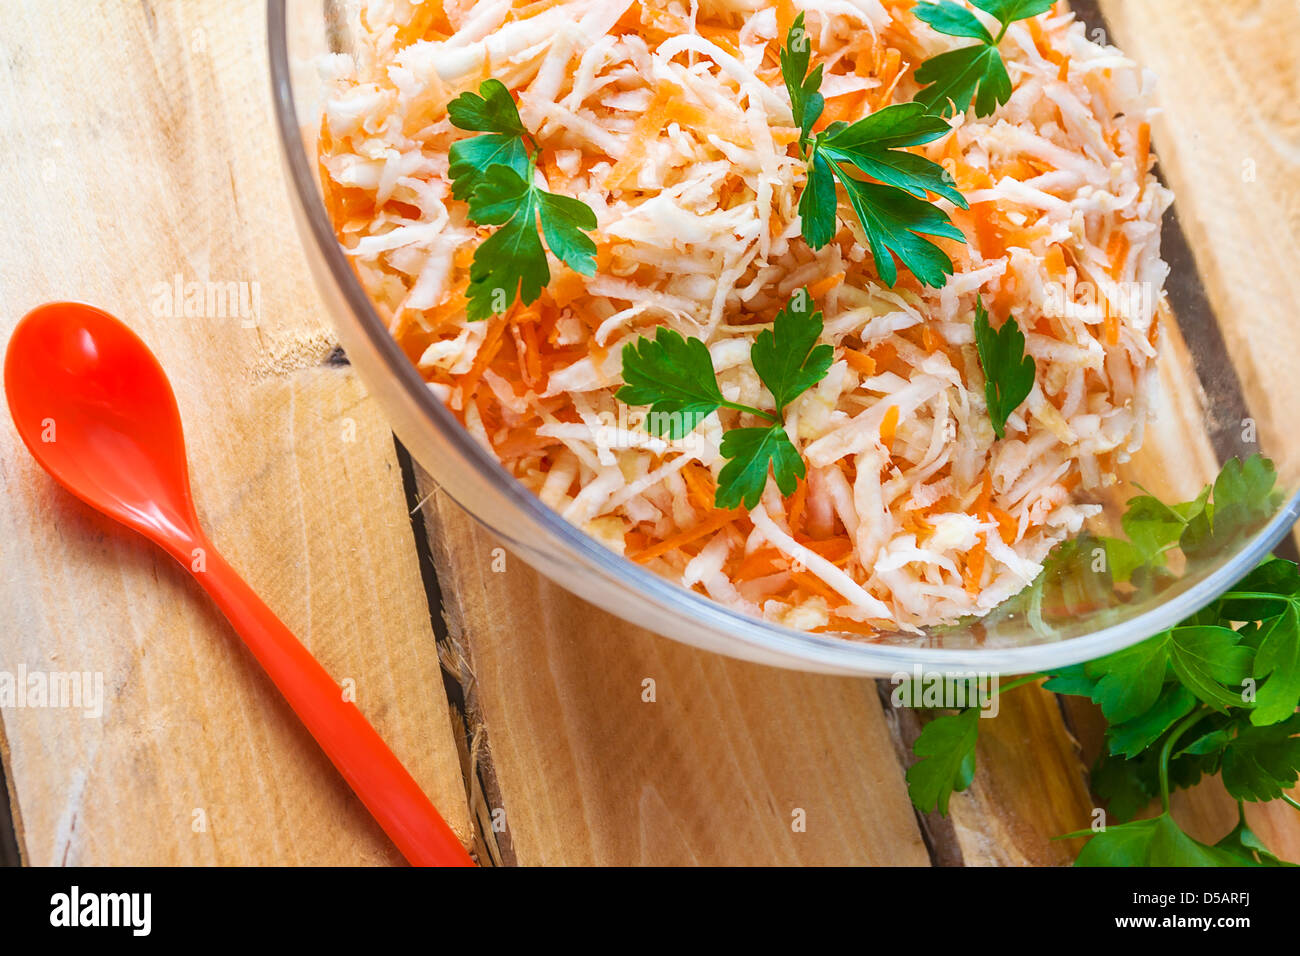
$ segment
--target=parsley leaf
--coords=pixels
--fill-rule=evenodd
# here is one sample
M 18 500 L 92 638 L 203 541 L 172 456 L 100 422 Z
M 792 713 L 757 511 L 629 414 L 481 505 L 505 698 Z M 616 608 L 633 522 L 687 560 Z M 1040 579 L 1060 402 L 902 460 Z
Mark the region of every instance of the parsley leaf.
M 489 78 L 480 84 L 479 93 L 467 92 L 456 97 L 448 105 L 448 116 L 454 127 L 468 131 L 487 132 L 507 136 L 528 137 L 529 133 L 523 124 L 508 88 L 499 80 Z
M 1247 827 L 1243 809 L 1239 803 L 1239 823 L 1232 831 L 1215 845 L 1218 849 L 1241 858 L 1248 865 L 1255 865 L 1267 867 L 1293 867 L 1297 865 L 1283 861 L 1269 851 L 1256 834 Z
M 449 154 L 453 198 L 462 201 L 468 200 L 488 169 L 495 165 L 504 165 L 514 169 L 522 179 L 528 175 L 529 155 L 525 140 L 529 137 L 507 88 L 499 80 L 487 79 L 480 86 L 481 96 L 468 91 L 448 103 L 448 114 L 453 125 L 464 130 L 482 132 L 486 134 L 458 141 L 452 145 Z
M 1090 773 L 1089 780 L 1092 791 L 1105 803 L 1108 816 L 1123 823 L 1133 819 L 1148 806 L 1157 795 L 1159 786 L 1154 756 L 1148 751 L 1129 759 L 1103 751 Z
M 944 212 L 899 190 L 845 177 L 839 167 L 832 165 L 863 228 L 880 277 L 887 285 L 892 286 L 898 277 L 893 253 L 923 284 L 939 288 L 953 272 L 951 260 L 938 246 L 921 237 L 925 235 L 939 236 L 964 241 L 964 236 Z
M 737 428 L 725 431 L 720 448 L 721 455 L 729 460 L 719 474 L 715 504 L 720 508 L 735 508 L 743 504 L 745 508 L 752 509 L 759 503 L 770 469 L 782 494 L 788 496 L 796 490 L 798 479 L 805 477 L 806 469 L 804 461 L 780 424 L 764 427 Z
M 1148 712 L 1159 700 L 1167 674 L 1170 670 L 1191 693 L 1215 710 L 1244 704 L 1239 688 L 1249 675 L 1254 651 L 1240 643 L 1241 635 L 1227 626 L 1191 625 L 1177 627 L 1125 649 L 1086 664 L 1085 673 L 1098 679 L 1091 696 L 1111 724 L 1122 724 Z
M 1135 718 L 1149 710 L 1159 698 L 1168 668 L 1167 632 L 1084 665 L 1085 673 L 1097 680 L 1090 698 L 1100 706 L 1108 722 L 1118 724 Z
M 936 809 L 942 814 L 947 814 L 950 795 L 954 792 L 966 790 L 974 778 L 979 715 L 979 708 L 969 708 L 953 714 L 938 716 L 925 725 L 913 746 L 913 752 L 922 759 L 908 767 L 905 775 L 911 800 L 914 806 L 923 812 L 930 812 Z
M 1191 519 L 1179 546 L 1190 559 L 1211 558 L 1227 549 L 1238 539 L 1252 532 L 1277 509 L 1277 493 L 1274 489 L 1276 473 L 1270 460 L 1259 455 L 1253 455 L 1243 461 L 1234 457 L 1225 463 L 1214 484 L 1211 503 Z
M 768 425 L 730 429 L 724 433 L 719 451 L 727 462 L 719 472 L 715 503 L 718 508 L 756 507 L 771 472 L 782 495 L 792 495 L 807 466 L 781 423 L 786 407 L 825 376 L 834 358 L 832 346 L 817 343 L 825 325 L 806 289 L 797 290 L 774 319 L 773 329 L 761 332 L 750 349 L 751 364 L 776 405 L 775 411 L 767 411 L 729 401 L 720 392 L 707 346 L 697 338 L 684 339 L 679 333 L 660 326 L 653 341 L 644 337 L 623 347 L 623 385 L 615 397 L 628 405 L 651 405 L 645 426 L 651 433 L 677 440 L 693 430 L 704 417 L 724 407 L 767 419 Z
M 478 223 L 503 226 L 480 244 L 476 250 L 471 267 L 468 293 L 467 318 L 474 322 L 503 311 L 521 293 L 525 302 L 533 302 L 550 279 L 548 263 L 536 226 L 538 208 L 533 189 L 509 166 L 495 166 L 488 169 L 474 190 L 470 200 L 471 217 Z
M 915 101 L 942 116 L 967 112 L 973 101 L 977 116 L 988 116 L 1009 100 L 1012 90 L 1010 78 L 998 46 L 1012 22 L 1036 16 L 1050 9 L 1052 0 L 971 0 L 976 6 L 997 19 L 1002 27 L 995 37 L 971 11 L 952 0 L 919 3 L 913 10 L 916 17 L 945 35 L 978 40 L 978 44 L 945 52 L 929 59 L 916 71 L 915 78 L 923 87 Z
M 465 92 L 448 103 L 448 116 L 455 127 L 484 134 L 454 143 L 449 153 L 453 198 L 468 202 L 469 219 L 478 224 L 501 226 L 476 249 L 470 273 L 467 318 L 474 322 L 504 311 L 518 298 L 526 304 L 535 301 L 552 276 L 538 229 L 538 222 L 552 255 L 583 275 L 594 275 L 596 246 L 586 232 L 597 227 L 596 214 L 581 201 L 542 190 L 533 182 L 538 145 L 523 124 L 508 90 L 499 80 L 489 79 L 480 84 L 479 93 Z
M 916 81 L 925 87 L 917 95 L 916 102 L 943 116 L 966 112 L 973 100 L 977 116 L 988 116 L 1009 99 L 1012 91 L 1011 81 L 1000 53 L 995 46 L 981 44 L 945 52 L 926 61 L 915 73 Z
M 832 362 L 834 349 L 828 344 L 816 345 L 824 327 L 822 313 L 813 311 L 811 297 L 805 289 L 798 289 L 775 317 L 773 329 L 761 331 L 751 349 L 751 363 L 775 401 L 777 418 L 781 418 L 786 407 L 805 391 L 824 378 Z
M 787 42 L 780 50 L 780 64 L 784 83 L 790 96 L 795 124 L 800 130 L 800 148 L 805 146 L 812 129 L 824 110 L 825 100 L 819 92 L 824 67 L 820 64 L 809 74 L 808 69 L 811 57 L 811 43 L 805 27 L 805 14 L 801 11 L 795 18 L 788 33 Z
M 1183 684 L 1212 709 L 1223 711 L 1230 707 L 1244 705 L 1240 686 L 1250 675 L 1254 654 L 1250 648 L 1240 644 L 1240 635 L 1229 627 L 1205 625 L 1181 626 L 1170 631 L 1168 645 L 1170 666 Z
M 974 5 L 998 19 L 1004 26 L 1018 20 L 1027 19 L 1047 12 L 1052 8 L 1054 0 L 971 0 Z
M 1264 682 L 1257 691 L 1251 722 L 1257 726 L 1264 726 L 1282 721 L 1294 713 L 1300 697 L 1300 608 L 1297 604 L 1298 597 L 1294 594 L 1289 597 L 1281 614 L 1262 625 L 1254 664 L 1253 677 Z
M 1155 703 L 1138 716 L 1124 722 L 1112 725 L 1108 728 L 1107 737 L 1110 753 L 1130 758 L 1135 757 L 1152 745 L 1179 721 L 1191 713 L 1197 703 L 1195 695 L 1185 687 L 1176 683 L 1165 685 Z
M 1236 736 L 1224 750 L 1222 761 L 1222 780 L 1229 793 L 1239 800 L 1266 801 L 1281 797 L 1284 790 L 1294 786 L 1300 775 L 1300 714 L 1295 714 L 1285 721 L 1264 728 L 1242 723 L 1238 728 Z
M 626 384 L 616 393 L 616 398 L 628 405 L 651 405 L 645 426 L 651 434 L 678 440 L 694 429 L 701 420 L 721 407 L 725 401 L 718 387 L 710 355 L 704 343 L 697 338 L 685 339 L 673 329 L 658 327 L 655 339 L 641 338 L 624 346 L 622 375 Z
M 927 192 L 939 194 L 964 209 L 970 207 L 961 193 L 953 187 L 951 177 L 943 167 L 917 154 L 905 151 L 907 147 L 925 144 L 941 138 L 952 130 L 948 122 L 931 114 L 917 102 L 892 105 L 880 110 L 850 125 L 836 123 L 818 136 L 817 148 L 821 154 L 834 161 L 848 163 L 883 183 L 904 190 L 919 199 L 926 199 Z
M 897 260 L 927 286 L 941 287 L 955 270 L 947 253 L 924 236 L 937 236 L 965 243 L 965 237 L 945 213 L 928 201 L 931 194 L 943 197 L 964 209 L 969 207 L 942 166 L 907 150 L 943 137 L 952 130 L 948 123 L 917 102 L 890 105 L 853 123 L 836 122 L 814 136 L 811 131 L 823 110 L 824 100 L 818 90 L 822 77 L 821 65 L 808 73 L 811 53 L 801 14 L 791 27 L 781 54 L 782 72 L 800 133 L 799 147 L 807 163 L 807 179 L 799 201 L 802 234 L 811 248 L 820 249 L 832 240 L 837 229 L 838 201 L 836 181 L 842 186 L 860 224 L 881 279 L 891 287 L 897 280 Z
M 1074 864 L 1081 867 L 1231 867 L 1251 865 L 1242 858 L 1224 849 L 1203 844 L 1184 833 L 1169 813 L 1165 812 L 1154 818 L 1109 826 L 1098 834 L 1088 830 L 1067 834 L 1066 837 L 1091 837 Z
M 974 326 L 976 343 L 981 366 L 985 375 L 985 394 L 988 411 L 996 436 L 1000 439 L 1005 437 L 1005 424 L 1009 416 L 1027 397 L 1032 390 L 1036 368 L 1033 359 L 1025 354 L 1025 338 L 1014 319 L 1010 317 L 997 332 L 993 331 L 981 300 L 977 299 Z
M 978 39 L 989 44 L 993 43 L 994 39 L 982 22 L 969 10 L 950 0 L 943 0 L 943 2 L 921 3 L 914 8 L 914 15 L 941 33 L 951 36 Z

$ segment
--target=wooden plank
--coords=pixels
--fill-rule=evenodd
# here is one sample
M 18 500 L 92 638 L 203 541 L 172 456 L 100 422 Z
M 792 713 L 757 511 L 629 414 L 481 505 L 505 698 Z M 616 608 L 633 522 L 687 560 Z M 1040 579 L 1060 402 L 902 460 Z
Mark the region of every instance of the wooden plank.
M 1 182 L 14 241 L 0 247 L 5 330 L 29 307 L 49 298 L 84 297 L 118 314 L 140 332 L 170 372 L 185 422 L 198 509 L 217 544 L 338 680 L 353 679 L 359 705 L 466 840 L 471 827 L 390 431 L 347 367 L 325 361 L 333 346 L 294 236 L 270 117 L 262 6 L 250 1 L 160 7 L 53 3 L 15 9 L 0 28 L 0 146 L 9 164 Z M 8 424 L 0 429 L 0 602 L 8 611 L 0 637 L 0 670 L 87 671 L 103 674 L 106 701 L 100 720 L 66 709 L 5 709 L 6 768 L 25 861 L 36 864 L 391 863 L 400 859 L 199 590 L 170 558 L 74 501 L 39 471 Z M 244 282 L 261 295 L 255 322 L 160 307 L 159 288 L 181 280 Z M 196 810 L 206 814 L 206 830 L 195 832 Z
M 1093 801 L 1088 791 L 1085 771 L 1076 742 L 1064 725 L 1056 695 L 1028 685 L 1001 696 L 999 715 L 981 722 L 976 778 L 967 792 L 953 795 L 950 810 L 965 865 L 1064 865 L 1072 861 L 1082 847 L 1082 841 L 1057 841 L 1056 837 L 1088 825 Z
M 422 475 L 422 490 L 451 633 L 471 674 L 481 724 L 473 732 L 498 784 L 511 860 L 523 864 L 882 864 L 925 865 L 928 861 L 873 682 L 779 671 L 698 651 L 618 620 L 554 586 L 503 549 Z
M 1118 46 L 1158 76 L 1156 100 L 1164 112 L 1153 122 L 1153 138 L 1165 177 L 1176 193 L 1178 212 L 1258 431 L 1263 450 L 1276 456 L 1288 486 L 1300 485 L 1300 457 L 1291 451 L 1300 423 L 1300 382 L 1290 358 L 1300 353 L 1300 323 L 1295 320 L 1294 304 L 1300 297 L 1300 215 L 1300 70 L 1295 69 L 1294 38 L 1300 27 L 1300 7 L 1289 0 L 1224 0 L 1214 3 L 1188 3 L 1183 0 L 1099 0 Z

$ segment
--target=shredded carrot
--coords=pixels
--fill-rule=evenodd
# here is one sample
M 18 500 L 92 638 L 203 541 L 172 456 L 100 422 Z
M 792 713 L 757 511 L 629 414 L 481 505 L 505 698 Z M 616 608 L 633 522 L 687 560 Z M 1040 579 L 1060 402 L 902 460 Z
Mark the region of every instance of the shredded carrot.
M 842 357 L 850 366 L 865 376 L 873 376 L 876 372 L 876 362 L 870 356 L 851 348 L 845 348 Z
M 875 637 L 879 635 L 879 630 L 871 624 L 844 617 L 832 611 L 833 615 L 839 623 L 826 625 L 813 629 L 818 633 L 851 633 L 866 637 Z
M 403 47 L 422 39 L 433 39 L 440 40 L 450 36 L 454 32 L 443 9 L 442 0 L 427 0 L 413 8 L 409 19 L 398 25 L 395 36 L 396 46 Z
M 698 33 L 734 57 L 741 58 L 739 43 L 738 30 L 734 28 L 715 27 L 700 24 L 696 26 Z
M 846 276 L 846 272 L 840 272 L 824 278 L 812 284 L 808 288 L 808 292 L 814 300 L 819 300 L 843 282 Z
M 971 204 L 970 213 L 974 219 L 980 254 L 987 259 L 1001 258 L 1005 256 L 1007 247 L 1000 228 L 995 222 L 996 204 L 991 202 Z
M 682 471 L 683 477 L 688 488 L 688 495 L 694 505 L 707 512 L 714 509 L 715 486 L 712 477 L 702 466 L 692 464 L 684 467 Z
M 1053 47 L 1042 28 L 1039 18 L 1035 17 L 1028 19 L 1027 24 L 1036 48 L 1041 56 L 1058 67 L 1058 79 L 1063 82 L 1068 80 L 1070 60 L 1068 56 Z
M 470 370 L 460 381 L 461 396 L 467 399 L 475 393 L 481 376 L 496 356 L 502 345 L 502 339 L 508 320 L 503 318 L 495 321 L 491 321 L 484 340 L 477 354 Z
M 795 492 L 789 497 L 788 504 L 787 519 L 791 532 L 797 534 L 801 530 L 803 514 L 808 493 L 808 483 L 806 479 L 799 481 Z
M 1144 122 L 1138 127 L 1137 144 L 1137 168 L 1140 179 L 1139 188 L 1139 199 L 1143 195 L 1146 182 L 1146 178 L 1150 168 L 1150 159 L 1151 131 L 1149 123 Z
M 1012 515 L 1000 507 L 992 506 L 990 510 L 993 516 L 997 521 L 999 528 L 999 533 L 1004 543 L 1010 545 L 1014 543 L 1019 529 L 1019 523 Z
M 853 555 L 854 547 L 853 541 L 846 536 L 842 536 L 823 540 L 799 540 L 802 545 L 834 564 L 843 564 Z
M 884 415 L 880 427 L 880 439 L 883 445 L 891 451 L 895 436 L 899 417 L 899 410 L 897 405 L 891 405 Z
M 542 12 L 555 6 L 558 0 L 534 0 L 534 2 L 515 7 L 513 14 L 513 18 L 519 20 L 523 20 L 531 18 Z
M 974 546 L 969 550 L 963 575 L 964 588 L 970 595 L 978 594 L 980 590 L 980 583 L 983 573 L 987 548 L 985 537 L 981 535 Z
M 1113 346 L 1118 344 L 1119 336 L 1119 324 L 1118 319 L 1113 312 L 1108 301 L 1103 300 L 1103 333 L 1105 344 Z
M 911 374 L 911 367 L 899 357 L 896 347 L 892 343 L 884 342 L 872 349 L 870 356 L 874 361 L 877 368 L 892 372 L 904 378 L 909 378 Z
M 835 122 L 852 122 L 862 117 L 867 111 L 869 90 L 858 90 L 827 98 L 824 111 L 814 128 L 820 130 Z
M 891 47 L 886 50 L 884 63 L 878 75 L 882 86 L 878 89 L 874 102 L 875 109 L 879 110 L 891 102 L 895 88 L 903 75 L 901 53 L 897 48 Z
M 1130 241 L 1127 234 L 1121 229 L 1116 228 L 1111 234 L 1107 246 L 1107 254 L 1109 261 L 1109 274 L 1117 281 L 1123 273 L 1123 269 L 1126 264 L 1130 248 Z
M 623 188 L 628 180 L 634 176 L 642 164 L 649 143 L 655 139 L 668 122 L 670 105 L 670 95 L 665 95 L 667 87 L 678 90 L 674 84 L 663 82 L 657 89 L 656 94 L 647 110 L 636 123 L 628 149 L 605 177 L 604 188 L 610 190 Z
M 638 563 L 644 563 L 713 533 L 732 523 L 742 516 L 742 511 L 727 511 L 718 513 L 692 528 L 670 537 L 632 556 L 632 560 Z
M 928 326 L 922 328 L 922 341 L 923 347 L 928 354 L 933 354 L 943 346 L 943 340 L 935 331 Z
M 744 558 L 731 574 L 732 579 L 738 583 L 763 577 L 776 573 L 784 568 L 788 561 L 784 554 L 772 546 L 762 546 Z
M 1062 278 L 1067 274 L 1068 268 L 1064 257 L 1064 253 L 1060 245 L 1053 243 L 1048 249 L 1044 259 L 1044 263 L 1049 275 L 1058 279 Z
M 784 44 L 798 12 L 792 0 L 777 0 L 775 8 L 777 27 L 777 44 Z
M 835 592 L 818 577 L 806 571 L 791 571 L 790 576 L 791 580 L 800 587 L 813 594 L 822 596 L 828 600 L 838 603 L 843 603 L 843 598 Z
M 983 520 L 987 521 L 990 517 L 992 492 L 992 477 L 991 472 L 985 470 L 982 480 L 981 489 L 974 503 L 975 514 Z
M 553 279 L 548 288 L 553 301 L 557 307 L 563 308 L 567 307 L 586 293 L 585 279 L 580 273 L 565 269 Z

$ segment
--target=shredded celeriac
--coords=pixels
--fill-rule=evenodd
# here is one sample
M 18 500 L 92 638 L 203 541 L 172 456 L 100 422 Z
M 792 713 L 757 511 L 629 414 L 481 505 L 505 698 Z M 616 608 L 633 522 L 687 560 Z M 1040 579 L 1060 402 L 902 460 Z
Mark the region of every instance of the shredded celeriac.
M 931 626 L 985 613 L 1032 582 L 1052 546 L 1081 530 L 1119 465 L 1140 445 L 1152 398 L 1161 289 L 1160 222 L 1172 196 L 1150 172 L 1150 76 L 1061 9 L 1011 25 L 1000 46 L 1015 89 L 991 117 L 957 116 L 951 134 L 917 151 L 947 168 L 971 209 L 938 200 L 968 241 L 939 240 L 957 271 L 942 290 L 923 287 L 905 269 L 892 289 L 879 280 L 857 223 L 842 198 L 838 237 L 816 253 L 802 239 L 797 207 L 806 172 L 776 54 L 797 11 L 804 11 L 828 106 L 823 121 L 853 120 L 917 94 L 914 70 L 928 57 L 966 43 L 937 33 L 912 16 L 913 0 L 830 0 L 823 2 L 544 0 L 535 3 L 374 0 L 363 7 L 364 54 L 335 58 L 319 148 L 326 200 L 340 240 L 380 314 L 434 391 L 506 468 L 552 508 L 614 550 L 727 605 L 800 629 L 866 635 Z M 645 411 L 617 403 L 623 346 L 663 325 L 706 342 L 726 398 L 762 408 L 765 391 L 748 360 L 750 344 L 796 288 L 808 287 L 825 315 L 824 340 L 836 349 L 830 373 L 789 407 L 785 427 L 807 462 L 808 478 L 785 500 L 771 481 L 753 512 L 720 512 L 713 502 L 722 433 L 743 417 L 724 409 L 680 442 L 652 437 L 640 424 Z M 538 177 L 546 189 L 580 199 L 596 212 L 597 274 L 584 278 L 551 257 L 552 280 L 540 299 L 479 323 L 464 318 L 469 264 L 489 229 L 472 224 L 449 190 L 448 148 L 466 134 L 450 125 L 446 103 L 491 76 L 506 83 L 540 146 Z M 977 294 L 997 321 L 1017 319 L 1037 368 L 1034 389 L 995 441 L 972 329 Z

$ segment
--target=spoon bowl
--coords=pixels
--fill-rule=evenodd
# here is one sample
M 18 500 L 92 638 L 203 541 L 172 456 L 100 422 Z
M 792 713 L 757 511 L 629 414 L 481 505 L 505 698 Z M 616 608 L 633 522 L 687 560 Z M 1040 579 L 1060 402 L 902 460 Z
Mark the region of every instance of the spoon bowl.
M 6 353 L 4 383 L 13 419 L 25 446 L 58 483 L 91 506 L 142 533 L 186 562 L 199 530 L 191 496 L 180 415 L 169 381 L 153 354 L 129 328 L 104 311 L 80 302 L 54 302 L 37 307 L 20 320 Z

